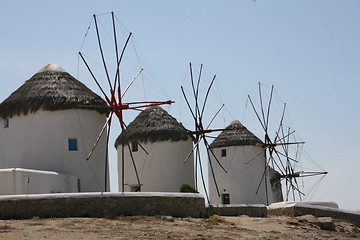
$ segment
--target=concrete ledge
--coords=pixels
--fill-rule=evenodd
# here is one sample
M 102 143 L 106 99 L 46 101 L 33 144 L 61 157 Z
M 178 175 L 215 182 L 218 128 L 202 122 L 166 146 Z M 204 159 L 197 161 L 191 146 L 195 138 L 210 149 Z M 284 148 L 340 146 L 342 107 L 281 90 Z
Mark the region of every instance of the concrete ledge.
M 318 204 L 314 204 L 303 202 L 296 202 L 292 203 L 291 202 L 287 203 L 281 203 L 271 204 L 268 208 L 268 215 L 280 215 L 293 216 L 293 217 L 310 214 L 316 217 L 332 217 L 332 218 L 346 221 L 350 222 L 359 227 L 360 227 L 360 215 L 358 212 L 338 209 L 339 208 L 325 206 L 322 203 L 322 206 Z M 329 205 L 332 206 L 338 206 L 334 203 Z
M 135 215 L 168 215 L 176 217 L 203 217 L 205 214 L 205 203 L 204 199 L 200 194 L 190 193 L 141 193 L 95 193 L 41 194 L 0 196 L 0 219 L 23 219 L 35 217 L 49 218 L 54 217 L 103 217 L 109 215 L 119 216 L 122 215 L 128 216 Z
M 259 204 L 229 204 L 227 205 L 216 205 L 212 207 L 214 207 L 218 210 L 221 216 L 233 216 L 246 215 L 250 217 L 267 217 L 267 208 L 265 205 Z

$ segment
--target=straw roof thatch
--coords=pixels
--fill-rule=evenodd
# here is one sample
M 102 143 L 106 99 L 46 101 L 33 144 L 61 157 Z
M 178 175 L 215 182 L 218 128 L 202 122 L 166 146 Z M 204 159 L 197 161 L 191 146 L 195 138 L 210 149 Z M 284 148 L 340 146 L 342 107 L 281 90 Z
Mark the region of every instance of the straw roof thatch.
M 263 142 L 258 138 L 238 121 L 232 121 L 226 128 L 226 130 L 225 130 L 219 134 L 210 145 L 211 148 L 215 148 L 232 146 L 236 146 L 255 145 L 263 144 Z
M 179 141 L 184 141 L 188 140 L 190 136 L 185 128 L 173 117 L 163 109 L 157 106 L 155 107 L 150 107 L 141 112 L 128 126 L 124 131 L 120 134 L 115 143 L 115 148 L 120 144 L 125 144 L 129 142 L 135 141 L 140 142 L 149 142 L 172 141 L 176 142 Z
M 108 111 L 106 102 L 100 97 L 60 67 L 54 64 L 48 64 L 34 75 L 0 104 L 0 117 L 5 118 L 23 114 L 33 113 L 39 110 L 43 110 L 52 111 L 70 109 L 93 109 L 103 114 Z

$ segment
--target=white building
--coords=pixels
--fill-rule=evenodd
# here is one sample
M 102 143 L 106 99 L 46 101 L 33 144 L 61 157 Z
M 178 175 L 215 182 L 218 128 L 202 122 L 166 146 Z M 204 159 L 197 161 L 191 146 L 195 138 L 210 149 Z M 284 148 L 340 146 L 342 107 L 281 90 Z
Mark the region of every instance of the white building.
M 225 204 L 269 204 L 273 202 L 272 192 L 270 184 L 269 175 L 266 166 L 266 157 L 262 141 L 252 133 L 238 121 L 232 121 L 229 125 L 210 145 L 212 151 L 221 164 L 227 171 L 227 173 L 220 167 L 213 155 L 209 153 L 212 163 L 216 180 L 220 194 L 219 196 L 216 189 L 214 179 L 209 167 L 209 193 L 210 203 L 214 205 Z
M 120 135 L 116 141 L 115 146 L 117 148 L 118 158 L 119 191 L 166 192 L 179 192 L 182 185 L 187 184 L 194 187 L 194 166 L 192 154 L 185 164 L 184 161 L 192 149 L 193 144 L 192 139 L 185 128 L 164 110 L 159 107 L 150 107 L 141 112 L 128 126 Z M 137 170 L 138 178 L 137 178 L 134 165 Z M 131 155 L 133 156 L 134 164 L 132 162 Z M 124 158 L 122 157 L 124 152 Z
M 32 194 L 55 193 L 63 192 L 61 193 L 78 192 L 78 179 L 75 175 L 67 174 L 63 174 L 51 171 L 43 171 L 27 169 L 17 168 L 10 168 L 8 169 L 0 169 L 0 186 L 1 194 L 9 195 L 26 194 L 32 193 Z
M 35 74 L 0 104 L 0 119 L 2 123 L 0 127 L 0 169 L 21 168 L 26 170 L 17 170 L 18 173 L 32 170 L 30 177 L 25 177 L 20 181 L 32 182 L 51 181 L 55 188 L 48 190 L 56 192 L 69 190 L 74 191 L 73 187 L 58 186 L 57 180 L 44 176 L 49 175 L 48 171 L 54 172 L 60 176 L 73 176 L 77 177 L 76 186 L 76 191 L 86 192 L 91 191 L 105 191 L 105 165 L 106 133 L 102 136 L 91 158 L 87 162 L 86 157 L 91 150 L 106 120 L 107 107 L 106 102 L 60 67 L 50 63 Z M 7 178 L 8 171 L 0 171 L 0 177 L 2 181 L 6 181 L 9 185 L 15 184 L 13 178 Z M 24 193 L 37 193 L 45 191 L 41 184 L 32 184 L 31 192 L 21 192 Z M 4 194 L 5 187 L 1 187 L 0 194 Z

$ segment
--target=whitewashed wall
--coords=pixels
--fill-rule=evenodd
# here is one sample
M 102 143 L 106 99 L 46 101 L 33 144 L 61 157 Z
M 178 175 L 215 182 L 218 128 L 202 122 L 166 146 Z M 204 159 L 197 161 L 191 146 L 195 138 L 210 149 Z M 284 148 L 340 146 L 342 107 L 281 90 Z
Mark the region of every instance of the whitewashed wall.
M 106 132 L 102 137 L 94 153 L 89 161 L 86 161 L 86 156 L 90 151 L 102 127 L 106 120 L 106 116 L 102 115 L 95 111 L 70 109 L 72 110 L 50 111 L 38 111 L 33 114 L 15 116 L 10 119 L 8 128 L 4 128 L 3 124 L 0 125 L 0 169 L 9 168 L 21 168 L 60 172 L 76 175 L 80 179 L 81 191 L 103 191 L 105 183 L 105 160 Z M 68 151 L 68 138 L 74 138 L 78 140 L 78 151 Z
M 235 146 L 215 148 L 212 150 L 222 165 L 228 172 L 227 174 L 222 170 L 212 155 L 210 156 L 212 161 L 216 179 L 219 188 L 220 194 L 229 193 L 230 195 L 230 204 L 268 204 L 272 203 L 272 195 L 268 173 L 266 173 L 266 177 L 261 181 L 263 174 L 264 174 L 266 161 L 264 151 L 261 146 L 256 146 L 251 145 L 247 146 Z M 210 203 L 214 205 L 222 203 L 221 196 L 219 197 L 216 190 L 212 174 L 211 175 L 210 166 L 208 175 L 209 181 L 209 193 Z M 221 157 L 221 150 L 226 148 L 226 157 Z M 260 183 L 260 188 L 256 194 L 256 191 Z M 266 190 L 265 186 L 267 186 L 267 194 Z
M 138 152 L 132 152 L 134 157 L 140 180 L 142 192 L 179 192 L 182 185 L 187 183 L 194 188 L 194 167 L 193 156 L 191 156 L 185 164 L 184 161 L 192 149 L 192 140 L 190 139 L 186 141 L 171 142 L 169 141 L 150 143 L 142 143 L 142 145 L 149 154 L 148 155 L 139 147 Z M 124 191 L 128 192 L 131 190 L 129 186 L 137 185 L 137 180 L 127 145 L 125 145 L 124 156 L 125 187 Z M 119 191 L 122 191 L 122 145 L 117 146 L 118 157 Z
M 78 192 L 78 179 L 76 176 L 69 174 L 63 174 L 50 171 L 43 171 L 26 169 L 18 168 L 12 168 L 10 169 L 0 169 L 0 195 L 32 194 L 51 193 L 61 193 Z

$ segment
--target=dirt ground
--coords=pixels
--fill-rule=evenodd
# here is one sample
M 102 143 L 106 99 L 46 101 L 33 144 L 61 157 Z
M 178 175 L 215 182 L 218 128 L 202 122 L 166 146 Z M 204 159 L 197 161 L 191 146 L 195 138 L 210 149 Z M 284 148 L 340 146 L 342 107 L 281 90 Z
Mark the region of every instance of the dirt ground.
M 0 220 L 0 239 L 5 239 L 9 240 L 18 239 L 59 239 L 63 240 L 72 239 L 171 239 L 196 239 L 200 240 L 211 239 L 324 239 L 360 239 L 360 229 L 349 223 L 334 220 L 337 230 L 342 232 L 324 230 L 320 230 L 319 227 L 308 222 L 304 222 L 297 218 L 287 217 L 283 216 L 277 217 L 274 216 L 266 218 L 252 218 L 247 216 L 231 217 L 221 217 L 216 215 L 210 218 L 199 219 L 191 218 L 177 218 L 156 216 L 152 217 L 143 216 L 125 217 L 91 218 L 71 218 L 43 219 L 37 218 L 26 220 Z

